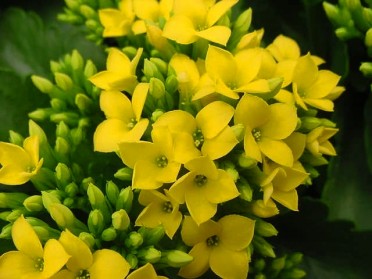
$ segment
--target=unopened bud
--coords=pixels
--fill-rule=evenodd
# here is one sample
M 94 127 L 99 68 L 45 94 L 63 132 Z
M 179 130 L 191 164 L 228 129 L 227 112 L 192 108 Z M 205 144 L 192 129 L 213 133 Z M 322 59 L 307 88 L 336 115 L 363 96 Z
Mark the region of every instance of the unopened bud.
M 33 195 L 24 200 L 23 204 L 26 209 L 31 212 L 35 212 L 42 211 L 44 208 L 42 199 L 41 195 Z
M 4 226 L 3 225 L 0 235 L 0 239 L 10 239 L 11 237 L 12 228 L 12 224 L 8 224 Z
M 62 112 L 66 110 L 67 109 L 67 105 L 65 101 L 58 98 L 52 98 L 50 102 L 52 108 L 54 113 L 58 112 Z
M 91 234 L 86 232 L 82 232 L 79 234 L 79 238 L 85 242 L 88 246 L 88 247 L 92 249 L 94 246 L 96 241 L 95 240 L 94 236 Z
M 168 251 L 162 252 L 162 256 L 160 262 L 163 263 L 167 264 L 167 265 L 175 268 L 179 268 L 189 263 L 193 260 L 193 257 L 190 255 L 182 251 L 178 250 L 170 250 L 172 251 Z
M 53 88 L 54 88 L 54 84 L 52 82 L 45 78 L 34 75 L 32 75 L 31 78 L 32 81 L 35 86 L 36 87 L 43 93 L 48 93 L 52 92 Z
M 71 210 L 63 204 L 54 203 L 49 206 L 49 212 L 53 220 L 56 222 L 59 227 L 64 228 L 68 228 L 72 226 L 75 218 Z
M 306 272 L 303 270 L 296 268 L 290 270 L 286 270 L 281 273 L 281 277 L 283 278 L 294 279 L 298 279 L 302 278 L 306 276 Z
M 165 231 L 163 226 L 161 225 L 154 228 L 141 227 L 138 231 L 142 236 L 146 245 L 155 245 L 162 239 L 165 234 Z
M 75 11 L 79 11 L 80 4 L 78 0 L 65 0 L 66 6 L 71 10 L 77 12 Z
M 33 120 L 36 121 L 44 121 L 48 119 L 53 112 L 50 108 L 44 108 L 42 109 L 37 109 L 29 113 L 28 112 L 28 117 Z
M 116 210 L 124 209 L 126 212 L 130 212 L 132 205 L 133 197 L 133 193 L 131 187 L 127 187 L 123 189 L 121 189 L 116 205 Z
M 137 248 L 142 245 L 143 241 L 143 239 L 140 233 L 132 231 L 128 236 L 125 241 L 125 245 L 129 248 Z
M 113 206 L 115 206 L 119 195 L 119 189 L 117 185 L 113 182 L 112 181 L 108 181 L 106 184 L 106 190 L 105 188 L 106 195 L 108 199 Z
M 112 214 L 112 226 L 117 230 L 125 230 L 129 227 L 130 223 L 130 219 L 126 211 L 122 209 L 120 209 Z
M 125 258 L 127 262 L 128 262 L 132 269 L 133 269 L 137 268 L 138 264 L 138 259 L 135 255 L 131 254 L 128 254 Z
M 321 120 L 319 118 L 315 117 L 302 117 L 301 120 L 301 129 L 306 131 L 310 131 L 321 125 Z
M 176 75 L 171 74 L 173 75 L 168 75 L 166 79 L 165 84 L 166 91 L 172 94 L 177 91 L 178 87 L 178 80 L 176 76 Z
M 28 212 L 27 211 L 25 208 L 20 208 L 18 209 L 13 209 L 7 216 L 6 221 L 10 222 L 14 222 L 15 221 L 22 215 Z
M 246 155 L 244 154 L 246 153 L 241 153 L 238 158 L 238 163 L 240 167 L 248 169 L 253 167 L 257 165 L 257 160 L 254 159 Z
M 35 188 L 40 191 L 46 191 L 44 190 L 54 189 L 56 184 L 56 179 L 55 174 L 54 172 L 47 168 L 42 167 L 35 176 L 31 178 L 31 180 Z
M 57 137 L 56 141 L 55 148 L 54 148 L 56 152 L 61 157 L 60 159 L 64 158 L 65 157 L 69 154 L 70 150 L 70 145 L 66 139 L 61 137 Z
M 164 111 L 159 109 L 157 109 L 152 113 L 151 120 L 152 122 L 156 122 L 158 118 L 164 114 Z
M 132 60 L 135 56 L 137 53 L 137 49 L 135 47 L 131 46 L 127 46 L 127 47 L 122 48 L 122 52 L 129 58 Z
M 277 271 L 277 272 L 282 270 L 285 266 L 286 262 L 286 258 L 284 257 L 279 257 L 281 258 L 277 258 L 272 261 L 270 265 L 273 270 Z
M 255 225 L 255 232 L 261 236 L 266 237 L 276 236 L 278 233 L 278 232 L 272 224 L 267 222 L 260 219 L 257 219 Z
M 77 50 L 73 50 L 72 52 L 71 59 L 71 65 L 73 69 L 73 70 L 77 70 L 82 69 L 84 65 L 84 61 L 82 56 L 81 55 Z
M 60 204 L 62 199 L 60 193 L 57 191 L 42 191 L 42 199 L 43 205 L 47 210 L 49 213 L 50 207 L 54 204 Z
M 58 87 L 66 91 L 70 90 L 73 86 L 73 82 L 71 78 L 67 75 L 63 73 L 55 72 L 54 75 L 55 81 Z
M 168 68 L 168 64 L 163 60 L 159 58 L 155 57 L 151 57 L 153 58 L 150 58 L 150 61 L 154 64 L 155 64 L 157 68 L 161 73 L 162 74 L 165 76 L 167 75 Z
M 97 14 L 96 11 L 87 5 L 81 5 L 80 8 L 80 13 L 87 19 L 93 18 L 97 18 Z
M 114 228 L 110 227 L 111 228 L 108 228 L 104 230 L 103 231 L 101 235 L 101 239 L 104 241 L 112 241 L 116 239 L 117 235 L 116 230 Z
M 58 163 L 58 164 L 55 169 L 56 173 L 56 177 L 60 184 L 65 187 L 67 185 L 72 182 L 72 175 L 70 170 L 68 166 L 63 163 Z
M 264 238 L 259 236 L 255 236 L 253 240 L 253 245 L 256 251 L 262 255 L 263 256 L 275 258 L 275 253 L 273 248 L 272 245 L 267 242 Z
M 155 263 L 159 261 L 161 257 L 161 252 L 158 250 L 152 247 L 150 247 L 146 249 L 139 250 L 137 255 L 140 260 L 150 263 Z
M 248 30 L 251 24 L 252 16 L 252 9 L 250 8 L 244 11 L 245 12 L 240 13 L 234 24 L 233 29 L 236 33 L 237 30 L 239 33 L 246 33 Z
M 89 112 L 92 110 L 93 106 L 93 102 L 89 97 L 82 93 L 78 93 L 75 97 L 75 103 L 79 110 L 84 113 Z
M 160 80 L 156 78 L 150 78 L 149 92 L 151 96 L 152 96 L 156 99 L 159 99 L 163 97 L 165 93 L 165 88 L 164 83 Z
M 24 141 L 24 137 L 20 134 L 14 131 L 10 130 L 9 133 L 9 141 L 10 143 L 18 145 L 18 146 L 22 146 Z
M 125 181 L 130 181 L 132 180 L 133 170 L 130 168 L 126 167 L 118 170 L 114 175 L 114 177 L 120 180 Z
M 53 114 L 50 116 L 50 120 L 55 123 L 58 123 L 62 121 L 69 125 L 74 126 L 76 126 L 78 122 L 80 117 L 77 113 L 73 112 L 60 112 L 62 113 L 57 113 Z
M 21 207 L 24 201 L 24 200 L 29 196 L 23 193 L 1 193 L 0 191 L 0 208 L 16 208 Z
M 97 73 L 97 69 L 95 65 L 91 60 L 87 60 L 84 70 L 84 75 L 87 79 L 91 77 L 92 76 Z
M 259 272 L 263 270 L 265 268 L 266 264 L 265 260 L 263 259 L 258 259 L 254 261 L 253 266 L 253 267 L 256 273 L 257 271 Z
M 161 80 L 165 80 L 164 79 L 160 72 L 157 68 L 155 64 L 149 60 L 147 59 L 145 59 L 144 62 L 144 72 L 145 76 L 149 79 L 153 77 L 157 78 Z
M 93 209 L 98 209 L 102 212 L 105 222 L 107 223 L 111 221 L 111 214 L 106 203 L 105 197 L 103 193 L 98 187 L 93 184 L 88 185 L 87 193 L 89 201 L 90 202 Z

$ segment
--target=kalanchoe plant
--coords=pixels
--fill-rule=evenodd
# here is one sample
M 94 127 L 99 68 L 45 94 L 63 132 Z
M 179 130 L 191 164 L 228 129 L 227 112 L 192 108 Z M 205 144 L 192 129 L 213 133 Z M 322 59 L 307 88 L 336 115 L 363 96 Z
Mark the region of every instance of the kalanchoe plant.
M 50 97 L 50 106 L 29 112 L 29 136 L 25 139 L 15 131 L 10 133 L 10 143 L 0 142 L 0 183 L 8 185 L 0 197 L 0 219 L 5 222 L 0 237 L 12 240 L 17 251 L 9 251 L 0 256 L 0 278 L 17 278 L 22 274 L 35 278 L 222 278 L 302 278 L 306 273 L 297 267 L 302 258 L 298 253 L 279 256 L 269 238 L 279 234 L 268 218 L 290 211 L 299 211 L 298 188 L 308 187 L 318 174 L 316 168 L 327 163 L 329 157 L 337 154 L 329 139 L 338 132 L 335 124 L 327 118 L 334 109 L 334 100 L 344 92 L 337 74 L 323 68 L 324 60 L 310 53 L 302 51 L 293 39 L 281 34 L 271 42 L 263 43 L 263 30 L 254 30 L 251 26 L 252 9 L 232 13 L 239 0 L 206 1 L 200 0 L 146 0 L 90 1 L 66 0 L 65 12 L 59 18 L 65 21 L 87 25 L 90 38 L 103 46 L 107 52 L 106 69 L 97 70 L 93 60 L 85 60 L 77 50 L 50 64 L 54 80 L 33 74 L 32 79 L 35 86 Z M 45 132 L 42 126 L 55 124 L 55 133 Z M 22 229 L 29 233 L 25 238 L 20 237 Z M 50 252 L 51 248 L 58 252 L 58 258 Z

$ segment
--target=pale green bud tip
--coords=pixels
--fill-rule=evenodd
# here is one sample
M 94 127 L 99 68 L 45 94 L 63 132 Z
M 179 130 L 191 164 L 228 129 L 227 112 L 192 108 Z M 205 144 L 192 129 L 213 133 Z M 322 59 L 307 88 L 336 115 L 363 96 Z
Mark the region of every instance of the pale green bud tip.
M 295 265 L 300 264 L 302 262 L 303 258 L 303 254 L 301 253 L 294 253 L 290 255 L 289 254 L 288 260 L 292 261 Z
M 22 205 L 24 201 L 28 196 L 26 194 L 20 193 L 0 193 L 0 208 L 16 208 L 22 206 Z
M 80 8 L 80 12 L 86 19 L 95 18 L 97 17 L 97 14 L 95 10 L 90 7 L 86 5 L 81 5 Z
M 282 277 L 282 278 L 293 279 L 297 279 L 304 278 L 306 276 L 306 272 L 303 270 L 296 268 L 287 271 L 287 270 L 281 273 Z
M 357 10 L 362 8 L 362 6 L 360 0 L 346 0 L 346 6 L 351 10 Z
M 140 259 L 150 263 L 155 263 L 159 261 L 161 257 L 161 252 L 158 250 L 152 247 L 149 248 L 144 250 L 140 250 L 137 255 L 138 255 L 138 259 L 139 257 Z
M 9 132 L 9 142 L 13 144 L 15 144 L 21 146 L 23 145 L 24 137 L 20 134 L 11 130 Z
M 143 238 L 140 233 L 135 232 L 131 232 L 125 241 L 125 243 L 127 247 L 131 247 L 135 248 L 141 246 L 143 242 Z
M 246 32 L 249 28 L 251 23 L 252 17 L 252 10 L 253 9 L 249 8 L 239 15 L 234 25 L 234 29 L 236 29 L 240 31 L 241 32 Z
M 85 112 L 89 112 L 93 106 L 93 102 L 89 97 L 82 93 L 78 93 L 75 97 L 75 103 L 77 107 L 78 107 L 80 111 Z
M 152 122 L 156 122 L 158 118 L 164 114 L 164 111 L 159 109 L 155 110 L 152 114 L 151 119 Z
M 321 119 L 320 119 L 316 117 L 302 117 L 301 120 L 301 128 L 309 131 L 312 130 L 321 125 Z
M 84 65 L 84 61 L 82 56 L 81 55 L 77 50 L 73 50 L 71 58 L 71 64 L 73 69 L 75 70 L 82 69 Z
M 47 109 L 36 109 L 28 114 L 28 117 L 33 120 L 36 121 L 43 121 L 49 119 L 50 115 L 51 115 L 51 111 Z
M 165 233 L 164 227 L 161 225 L 158 226 L 154 228 L 150 228 L 142 227 L 139 229 L 139 233 L 143 236 L 145 244 L 148 245 L 154 245 L 156 244 L 164 237 Z
M 50 120 L 55 123 L 58 123 L 62 121 L 70 125 L 74 126 L 78 123 L 79 119 L 80 116 L 76 113 L 72 112 L 64 112 L 62 113 L 57 113 L 53 114 L 50 116 Z
M 56 129 L 56 135 L 57 137 L 68 138 L 69 136 L 70 130 L 68 126 L 62 121 L 63 122 L 58 123 Z
M 228 167 L 230 168 L 225 169 L 225 170 L 234 181 L 235 183 L 239 178 L 239 172 L 234 168 Z
M 0 239 L 7 239 L 11 238 L 12 224 L 7 224 L 9 225 L 5 225 L 2 229 L 0 235 Z
M 91 183 L 92 184 L 89 184 L 87 191 L 88 198 L 92 206 L 94 206 L 105 203 L 105 200 L 104 195 L 100 189 L 98 187 Z
M 69 153 L 70 149 L 70 144 L 63 138 L 59 137 L 56 139 L 55 150 L 59 155 L 67 155 Z
M 243 167 L 248 169 L 253 167 L 257 165 L 257 161 L 254 159 L 245 155 L 243 152 L 240 156 L 239 154 L 238 162 L 239 166 Z
M 81 232 L 79 235 L 79 238 L 85 242 L 88 246 L 88 247 L 93 248 L 95 244 L 95 238 L 89 233 L 85 232 Z
M 73 86 L 73 82 L 71 78 L 67 75 L 63 73 L 56 72 L 55 74 L 54 72 L 55 83 L 56 81 L 57 86 L 64 90 L 70 90 Z
M 66 110 L 67 106 L 66 102 L 62 100 L 57 98 L 52 98 L 54 99 L 51 99 L 50 103 L 52 108 L 57 112 L 63 111 Z
M 64 186 L 65 186 L 69 183 L 72 182 L 72 175 L 70 170 L 68 166 L 63 163 L 58 163 L 58 164 L 55 169 L 56 173 L 56 177 L 59 182 Z
M 118 170 L 114 175 L 114 177 L 120 180 L 125 181 L 130 181 L 132 180 L 133 170 L 127 167 L 126 167 Z
M 286 262 L 286 258 L 284 257 L 280 257 L 282 258 L 277 258 L 272 261 L 271 266 L 272 269 L 280 271 L 281 270 L 285 267 Z
M 53 90 L 54 86 L 52 82 L 45 78 L 34 75 L 32 75 L 31 78 L 32 81 L 35 86 L 43 93 L 49 93 Z
M 126 55 L 131 59 L 133 59 L 137 53 L 137 49 L 136 48 L 131 46 L 127 46 L 127 47 L 122 48 L 122 52 Z
M 258 219 L 255 224 L 255 231 L 260 235 L 266 237 L 276 236 L 278 233 L 278 232 L 272 224 L 259 219 Z
M 79 8 L 80 4 L 78 0 L 65 0 L 66 6 L 73 11 L 79 11 Z
M 255 260 L 253 266 L 256 271 L 261 271 L 265 268 L 266 264 L 265 260 L 263 259 L 257 259 L 259 260 Z
M 125 258 L 127 262 L 128 262 L 132 269 L 135 269 L 138 265 L 138 259 L 135 255 L 131 254 L 128 254 Z
M 323 2 L 323 6 L 324 10 L 325 11 L 327 16 L 332 20 L 336 20 L 339 14 L 339 8 L 335 5 L 331 4 L 327 2 Z
M 159 58 L 153 57 L 154 58 L 150 58 L 150 61 L 155 64 L 157 68 L 162 74 L 166 75 L 168 70 L 168 64 L 163 60 Z
M 86 78 L 88 78 L 92 76 L 97 73 L 97 69 L 93 62 L 91 60 L 87 60 L 84 70 L 84 74 Z
M 239 142 L 243 141 L 244 137 L 244 125 L 242 124 L 236 124 L 231 127 L 233 132 L 234 132 L 235 136 Z
M 264 238 L 259 236 L 255 236 L 253 240 L 253 245 L 256 250 L 263 256 L 275 258 L 276 256 L 273 248 L 272 245 L 267 242 Z
M 144 74 L 149 78 L 158 76 L 160 74 L 155 64 L 149 60 L 147 59 L 145 59 L 144 62 Z
M 31 196 L 24 200 L 23 204 L 25 208 L 29 211 L 33 212 L 42 211 L 44 208 L 42 198 L 40 195 L 33 195 L 35 196 Z
M 105 241 L 112 241 L 116 239 L 117 235 L 116 230 L 113 228 L 108 228 L 106 229 L 102 232 L 101 239 Z
M 365 35 L 365 44 L 367 47 L 371 47 L 372 45 L 372 28 L 368 29 L 368 30 Z
M 152 78 L 150 79 L 149 92 L 154 98 L 159 99 L 163 97 L 165 93 L 165 87 L 163 82 L 157 78 Z
M 166 79 L 165 86 L 167 91 L 172 94 L 173 93 L 178 89 L 178 80 L 176 76 L 174 75 L 169 75 Z
M 117 185 L 113 182 L 112 181 L 108 181 L 106 185 L 106 191 L 105 191 L 108 199 L 113 205 L 117 205 L 116 204 L 119 194 L 119 189 Z
M 45 228 L 40 226 L 33 226 L 33 229 L 41 240 L 48 240 L 50 237 L 49 231 Z
M 162 262 L 164 262 L 168 264 L 169 266 L 177 268 L 181 267 L 189 263 L 193 260 L 193 257 L 190 255 L 182 251 L 178 250 L 173 250 L 171 251 L 163 252 L 162 258 Z
M 52 218 L 57 224 L 59 226 L 63 228 L 67 228 L 73 225 L 75 218 L 73 214 L 69 208 L 61 204 L 57 204 L 55 203 L 49 206 L 49 211 Z
M 112 216 L 112 223 L 113 227 L 117 230 L 125 230 L 129 227 L 130 223 L 130 219 L 126 211 L 122 209 L 120 209 L 120 210 L 113 213 Z

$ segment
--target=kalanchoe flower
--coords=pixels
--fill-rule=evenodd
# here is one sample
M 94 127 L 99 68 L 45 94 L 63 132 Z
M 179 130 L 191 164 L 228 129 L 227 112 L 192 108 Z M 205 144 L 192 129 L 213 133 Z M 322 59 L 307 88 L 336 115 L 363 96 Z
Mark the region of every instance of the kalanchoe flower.
M 324 155 L 336 156 L 336 152 L 332 144 L 329 140 L 331 137 L 335 135 L 338 131 L 338 129 L 333 128 L 329 128 L 322 126 L 320 126 L 311 131 L 307 136 L 306 141 L 306 147 L 311 153 L 312 154 L 318 157 Z
M 61 244 L 57 240 L 53 239 L 48 240 L 43 248 L 41 243 L 37 235 L 30 224 L 26 220 L 22 215 L 14 223 L 12 229 L 12 239 L 18 251 L 10 251 L 3 254 L 0 258 L 0 277 L 5 279 L 22 278 L 26 278 L 45 279 L 50 278 L 60 270 L 66 263 L 70 257 Z
M 59 241 L 71 256 L 71 257 L 66 264 L 66 268 L 57 273 L 52 279 L 63 279 L 86 278 L 102 278 L 121 279 L 125 277 L 129 272 L 130 267 L 126 260 L 118 253 L 109 249 L 103 249 L 95 251 L 93 254 L 85 242 L 67 230 L 60 235 Z
M 189 172 L 177 180 L 170 188 L 169 192 L 179 204 L 185 203 L 192 217 L 198 225 L 210 219 L 216 214 L 217 208 L 217 204 L 231 200 L 240 195 L 239 193 L 233 179 L 226 171 L 217 168 L 213 161 L 209 157 L 203 156 L 191 160 L 185 164 L 185 168 L 189 170 Z
M 163 276 L 158 276 L 153 266 L 149 263 L 148 263 L 143 266 L 130 273 L 126 279 L 145 279 L 143 278 L 150 279 L 167 279 L 167 277 Z
M 255 222 L 249 218 L 238 215 L 228 215 L 223 217 L 217 222 L 210 220 L 198 226 L 193 219 L 187 216 L 185 217 L 181 233 L 183 241 L 188 245 L 193 247 L 189 254 L 195 258 L 191 263 L 180 269 L 179 274 L 185 278 L 198 278 L 210 268 L 216 274 L 222 278 L 246 279 L 248 275 L 250 256 L 247 249 L 253 238 Z
M 148 93 L 149 85 L 148 83 L 139 83 L 134 90 L 132 97 L 132 101 L 125 95 L 118 91 L 103 91 L 100 97 L 100 106 L 108 119 L 98 125 L 94 134 L 94 147 L 95 151 L 104 152 L 108 152 L 119 151 L 118 143 L 125 141 L 138 141 L 144 133 L 149 123 L 148 119 L 141 117 L 142 112 L 146 98 Z
M 134 89 L 138 82 L 136 74 L 136 68 L 143 51 L 142 47 L 138 49 L 136 54 L 132 61 L 122 52 L 118 49 L 112 47 L 109 52 L 106 64 L 107 64 L 107 70 L 100 72 L 89 78 L 90 81 L 96 86 L 101 89 L 107 90 L 111 90 L 126 91 L 132 93 Z
M 31 179 L 37 174 L 41 167 L 43 163 L 43 159 L 39 159 L 39 140 L 37 136 L 30 136 L 24 140 L 23 144 L 23 148 L 17 145 L 9 143 L 4 142 L 0 142 L 0 183 L 8 185 L 20 185 L 25 183 Z

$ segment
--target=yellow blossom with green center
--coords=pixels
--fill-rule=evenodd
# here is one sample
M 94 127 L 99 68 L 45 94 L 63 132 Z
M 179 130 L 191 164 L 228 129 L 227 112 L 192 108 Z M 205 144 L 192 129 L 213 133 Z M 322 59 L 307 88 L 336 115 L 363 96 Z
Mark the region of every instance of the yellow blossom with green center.
M 71 257 L 66 264 L 66 269 L 62 270 L 52 277 L 54 279 L 74 279 L 78 278 L 80 279 L 99 278 L 122 279 L 129 273 L 130 266 L 121 254 L 111 249 L 104 249 L 98 250 L 93 253 L 84 241 L 67 230 L 61 233 L 59 241 Z
M 137 269 L 130 273 L 126 279 L 167 279 L 167 277 L 163 276 L 158 276 L 154 268 L 150 263 L 146 263 L 145 265 Z
M 5 142 L 0 142 L 0 183 L 8 185 L 20 185 L 25 183 L 38 173 L 43 163 L 43 158 L 39 159 L 39 140 L 37 136 L 30 136 L 24 140 L 23 144 L 23 148 L 17 145 Z
M 133 9 L 133 0 L 121 0 L 119 3 L 119 9 L 109 8 L 102 9 L 98 11 L 100 21 L 104 28 L 102 37 L 114 37 L 125 36 L 131 33 L 132 24 L 134 19 L 135 19 L 135 15 Z
M 208 49 L 205 61 L 205 66 L 206 72 L 201 78 L 198 92 L 194 96 L 194 100 L 202 98 L 214 93 L 220 94 L 229 98 L 236 99 L 240 98 L 238 93 L 266 93 L 270 91 L 269 82 L 265 79 L 258 79 L 256 78 L 261 66 L 262 56 L 262 50 L 259 48 L 251 48 L 240 51 L 234 55 L 228 51 L 218 47 L 210 45 Z
M 293 165 L 293 154 L 291 150 L 283 140 L 291 135 L 295 130 L 297 123 L 297 115 L 295 107 L 287 104 L 277 103 L 269 105 L 261 98 L 246 94 L 241 99 L 237 105 L 234 120 L 236 124 L 242 123 L 245 127 L 244 144 L 244 148 L 246 155 L 262 163 L 263 155 L 275 162 L 282 165 L 290 167 Z
M 234 108 L 226 103 L 221 101 L 216 101 L 207 105 L 199 111 L 195 118 L 186 111 L 178 110 L 170 111 L 165 113 L 154 123 L 154 127 L 164 126 L 169 128 L 175 138 L 174 143 L 175 152 L 177 161 L 184 163 L 201 155 L 207 155 L 214 160 L 222 157 L 229 153 L 238 142 L 232 128 L 228 125 L 234 114 Z
M 99 88 L 105 90 L 109 90 L 126 91 L 132 93 L 138 82 L 136 74 L 136 68 L 143 51 L 142 47 L 138 49 L 136 54 L 132 61 L 123 52 L 116 48 L 110 48 L 106 64 L 107 70 L 98 73 L 89 78 L 92 83 Z
M 100 96 L 100 106 L 107 119 L 98 125 L 95 131 L 93 140 L 94 144 L 94 150 L 101 152 L 108 152 L 119 151 L 118 143 L 125 141 L 139 141 L 146 130 L 149 122 L 149 120 L 141 117 L 143 108 L 145 103 L 149 88 L 149 83 L 139 83 L 134 90 L 131 100 L 124 94 L 118 91 L 103 91 Z
M 240 195 L 232 177 L 224 170 L 218 169 L 213 161 L 208 156 L 202 156 L 189 161 L 184 166 L 189 172 L 181 177 L 173 184 L 169 190 L 169 192 L 179 204 L 187 203 L 186 205 L 190 214 L 197 224 L 200 224 L 208 220 L 214 216 L 217 210 L 217 204 L 231 200 Z
M 194 259 L 191 263 L 181 268 L 178 274 L 185 278 L 198 278 L 204 274 L 209 268 L 217 275 L 222 278 L 246 279 L 248 275 L 250 256 L 248 253 L 247 248 L 251 242 L 254 234 L 255 221 L 243 216 L 237 215 L 227 215 L 217 221 L 209 220 L 199 226 L 192 218 L 186 216 L 184 220 L 181 232 L 182 238 L 185 244 L 193 247 L 189 253 Z
M 139 196 L 139 203 L 147 207 L 140 213 L 136 220 L 135 224 L 138 226 L 143 226 L 151 228 L 154 228 L 160 225 L 163 226 L 168 237 L 172 239 L 177 230 L 181 223 L 182 219 L 182 215 L 179 211 L 179 205 L 169 193 L 166 189 L 164 194 L 157 191 L 146 190 L 142 190 Z
M 322 126 L 320 126 L 311 131 L 307 136 L 306 141 L 306 149 L 312 153 L 314 155 L 318 157 L 324 155 L 336 156 L 336 151 L 333 146 L 329 139 L 333 136 L 338 132 L 338 129 L 334 128 L 329 128 Z
M 230 27 L 225 26 L 215 25 L 220 18 L 233 6 L 239 1 L 237 0 L 222 0 L 217 2 L 215 1 L 193 0 L 188 1 L 180 0 L 174 0 L 173 14 L 166 23 L 163 30 L 163 36 L 180 44 L 191 44 L 202 38 L 215 43 L 226 45 L 231 33 Z
M 133 174 L 132 187 L 134 189 L 146 189 L 148 190 L 160 188 L 164 183 L 171 183 L 176 181 L 181 165 L 179 162 L 175 161 L 174 146 L 174 142 L 170 132 L 166 127 L 158 127 L 153 129 L 151 134 L 153 142 L 142 141 L 128 142 L 123 142 L 119 144 L 119 150 L 121 158 L 126 165 L 134 170 Z
M 9 251 L 1 255 L 0 260 L 0 278 L 8 279 L 15 278 L 46 279 L 50 278 L 60 270 L 66 263 L 70 257 L 61 244 L 57 240 L 53 239 L 48 240 L 43 247 L 36 233 L 32 227 L 22 215 L 14 223 L 12 229 L 12 239 L 18 251 Z
M 306 110 L 308 109 L 308 105 L 324 111 L 333 111 L 334 104 L 332 100 L 335 98 L 335 92 L 337 96 L 344 91 L 337 85 L 341 77 L 328 70 L 318 70 L 318 67 L 309 54 L 308 54 L 298 59 L 297 63 L 294 69 L 293 76 L 292 91 L 293 89 L 294 98 L 297 104 L 301 107 Z

